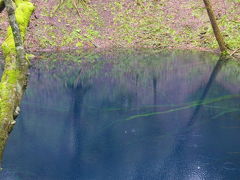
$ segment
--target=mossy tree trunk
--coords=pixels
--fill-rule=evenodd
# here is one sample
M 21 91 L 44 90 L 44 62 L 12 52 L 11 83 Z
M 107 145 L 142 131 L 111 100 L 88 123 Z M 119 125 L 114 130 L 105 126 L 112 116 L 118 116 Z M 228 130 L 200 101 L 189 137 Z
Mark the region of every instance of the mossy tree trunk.
M 8 14 L 10 27 L 8 27 L 6 40 L 2 43 L 2 48 L 5 60 L 4 70 L 0 84 L 0 159 L 1 161 L 3 152 L 8 136 L 12 129 L 15 123 L 15 119 L 19 113 L 20 107 L 19 109 L 20 102 L 24 93 L 27 84 L 29 64 L 25 53 L 23 43 L 28 25 L 32 14 L 34 10 L 34 5 L 28 1 L 30 0 L 15 0 L 15 6 L 13 0 L 3 0 Z
M 222 54 L 227 54 L 227 48 L 222 35 L 217 23 L 213 10 L 212 6 L 210 2 L 210 0 L 203 0 L 206 9 L 212 26 L 216 40 L 217 40 L 220 50 Z

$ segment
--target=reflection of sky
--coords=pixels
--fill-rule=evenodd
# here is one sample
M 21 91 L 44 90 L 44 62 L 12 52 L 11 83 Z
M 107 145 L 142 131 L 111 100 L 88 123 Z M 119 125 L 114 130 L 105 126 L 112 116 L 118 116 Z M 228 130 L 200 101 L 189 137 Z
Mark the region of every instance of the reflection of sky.
M 114 76 L 105 72 L 107 68 L 103 68 L 105 73 L 99 74 L 89 80 L 72 81 L 76 76 L 65 74 L 64 81 L 43 70 L 32 73 L 29 86 L 23 104 L 22 111 L 17 124 L 9 140 L 4 157 L 5 177 L 15 179 L 39 178 L 44 179 L 125 179 L 188 179 L 221 179 L 227 177 L 233 178 L 240 176 L 240 164 L 236 161 L 240 159 L 237 153 L 227 153 L 240 151 L 238 140 L 240 134 L 239 129 L 225 128 L 221 127 L 240 127 L 239 112 L 230 112 L 232 108 L 240 108 L 239 99 L 219 101 L 202 106 L 196 114 L 196 105 L 182 110 L 176 110 L 180 107 L 189 105 L 185 103 L 198 100 L 202 95 L 214 67 L 203 63 L 195 67 L 196 60 L 194 56 L 187 59 L 178 59 L 167 64 L 166 68 L 158 72 L 155 67 L 153 75 L 151 74 L 152 66 L 145 66 L 143 77 L 139 77 L 133 72 L 124 73 Z M 231 89 L 224 88 L 220 81 L 213 80 L 204 100 L 210 99 L 232 94 Z M 193 125 L 187 125 L 195 112 Z M 168 113 L 153 115 L 146 115 L 156 112 L 164 112 L 169 111 Z M 108 64 L 107 72 L 115 73 Z M 156 77 L 155 87 L 151 76 Z M 133 118 L 140 114 L 144 114 L 144 116 Z M 162 66 L 154 63 L 156 68 Z M 68 78 L 71 83 L 65 83 Z M 221 114 L 223 110 L 229 112 Z M 166 63 L 164 60 L 158 63 Z M 121 69 L 116 65 L 115 69 Z

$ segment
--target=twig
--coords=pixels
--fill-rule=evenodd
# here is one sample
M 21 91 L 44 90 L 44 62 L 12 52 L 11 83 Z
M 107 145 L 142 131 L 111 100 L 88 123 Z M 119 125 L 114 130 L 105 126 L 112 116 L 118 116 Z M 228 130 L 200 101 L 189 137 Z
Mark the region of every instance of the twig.
M 239 48 L 235 50 L 229 55 L 232 56 L 237 52 L 240 50 L 240 48 Z
M 75 0 L 72 0 L 72 3 L 78 14 L 81 19 L 81 15 L 78 8 Z
M 52 14 L 51 15 L 52 18 L 58 10 L 63 4 L 63 0 L 60 0 L 59 4 L 57 6 L 54 10 Z

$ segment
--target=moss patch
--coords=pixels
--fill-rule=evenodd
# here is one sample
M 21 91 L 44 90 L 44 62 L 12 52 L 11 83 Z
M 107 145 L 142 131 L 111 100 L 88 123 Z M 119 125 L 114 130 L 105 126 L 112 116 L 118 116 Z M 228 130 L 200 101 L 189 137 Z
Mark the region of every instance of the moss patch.
M 19 26 L 23 40 L 24 40 L 26 32 L 30 19 L 30 17 L 32 13 L 34 10 L 34 5 L 30 2 L 27 0 L 15 0 L 16 6 L 15 17 L 16 15 L 16 20 Z M 11 27 L 9 26 L 7 30 L 7 37 L 5 41 L 3 42 L 2 47 L 5 58 L 6 57 L 11 54 L 16 54 L 15 44 Z

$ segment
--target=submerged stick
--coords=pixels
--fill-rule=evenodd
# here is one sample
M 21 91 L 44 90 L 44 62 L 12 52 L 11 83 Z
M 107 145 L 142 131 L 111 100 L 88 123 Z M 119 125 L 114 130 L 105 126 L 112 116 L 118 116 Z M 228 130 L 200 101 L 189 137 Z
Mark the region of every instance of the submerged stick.
M 198 106 L 210 104 L 225 100 L 231 99 L 234 98 L 240 98 L 240 95 L 228 95 L 226 96 L 220 97 L 204 101 L 205 102 L 200 101 L 197 103 L 195 103 L 188 105 L 176 108 L 171 109 L 169 110 L 157 112 L 155 112 L 144 114 L 139 114 L 131 116 L 124 120 L 127 121 L 143 117 L 147 117 L 156 115 L 165 114 L 178 111 L 189 109 L 194 107 L 198 107 Z

